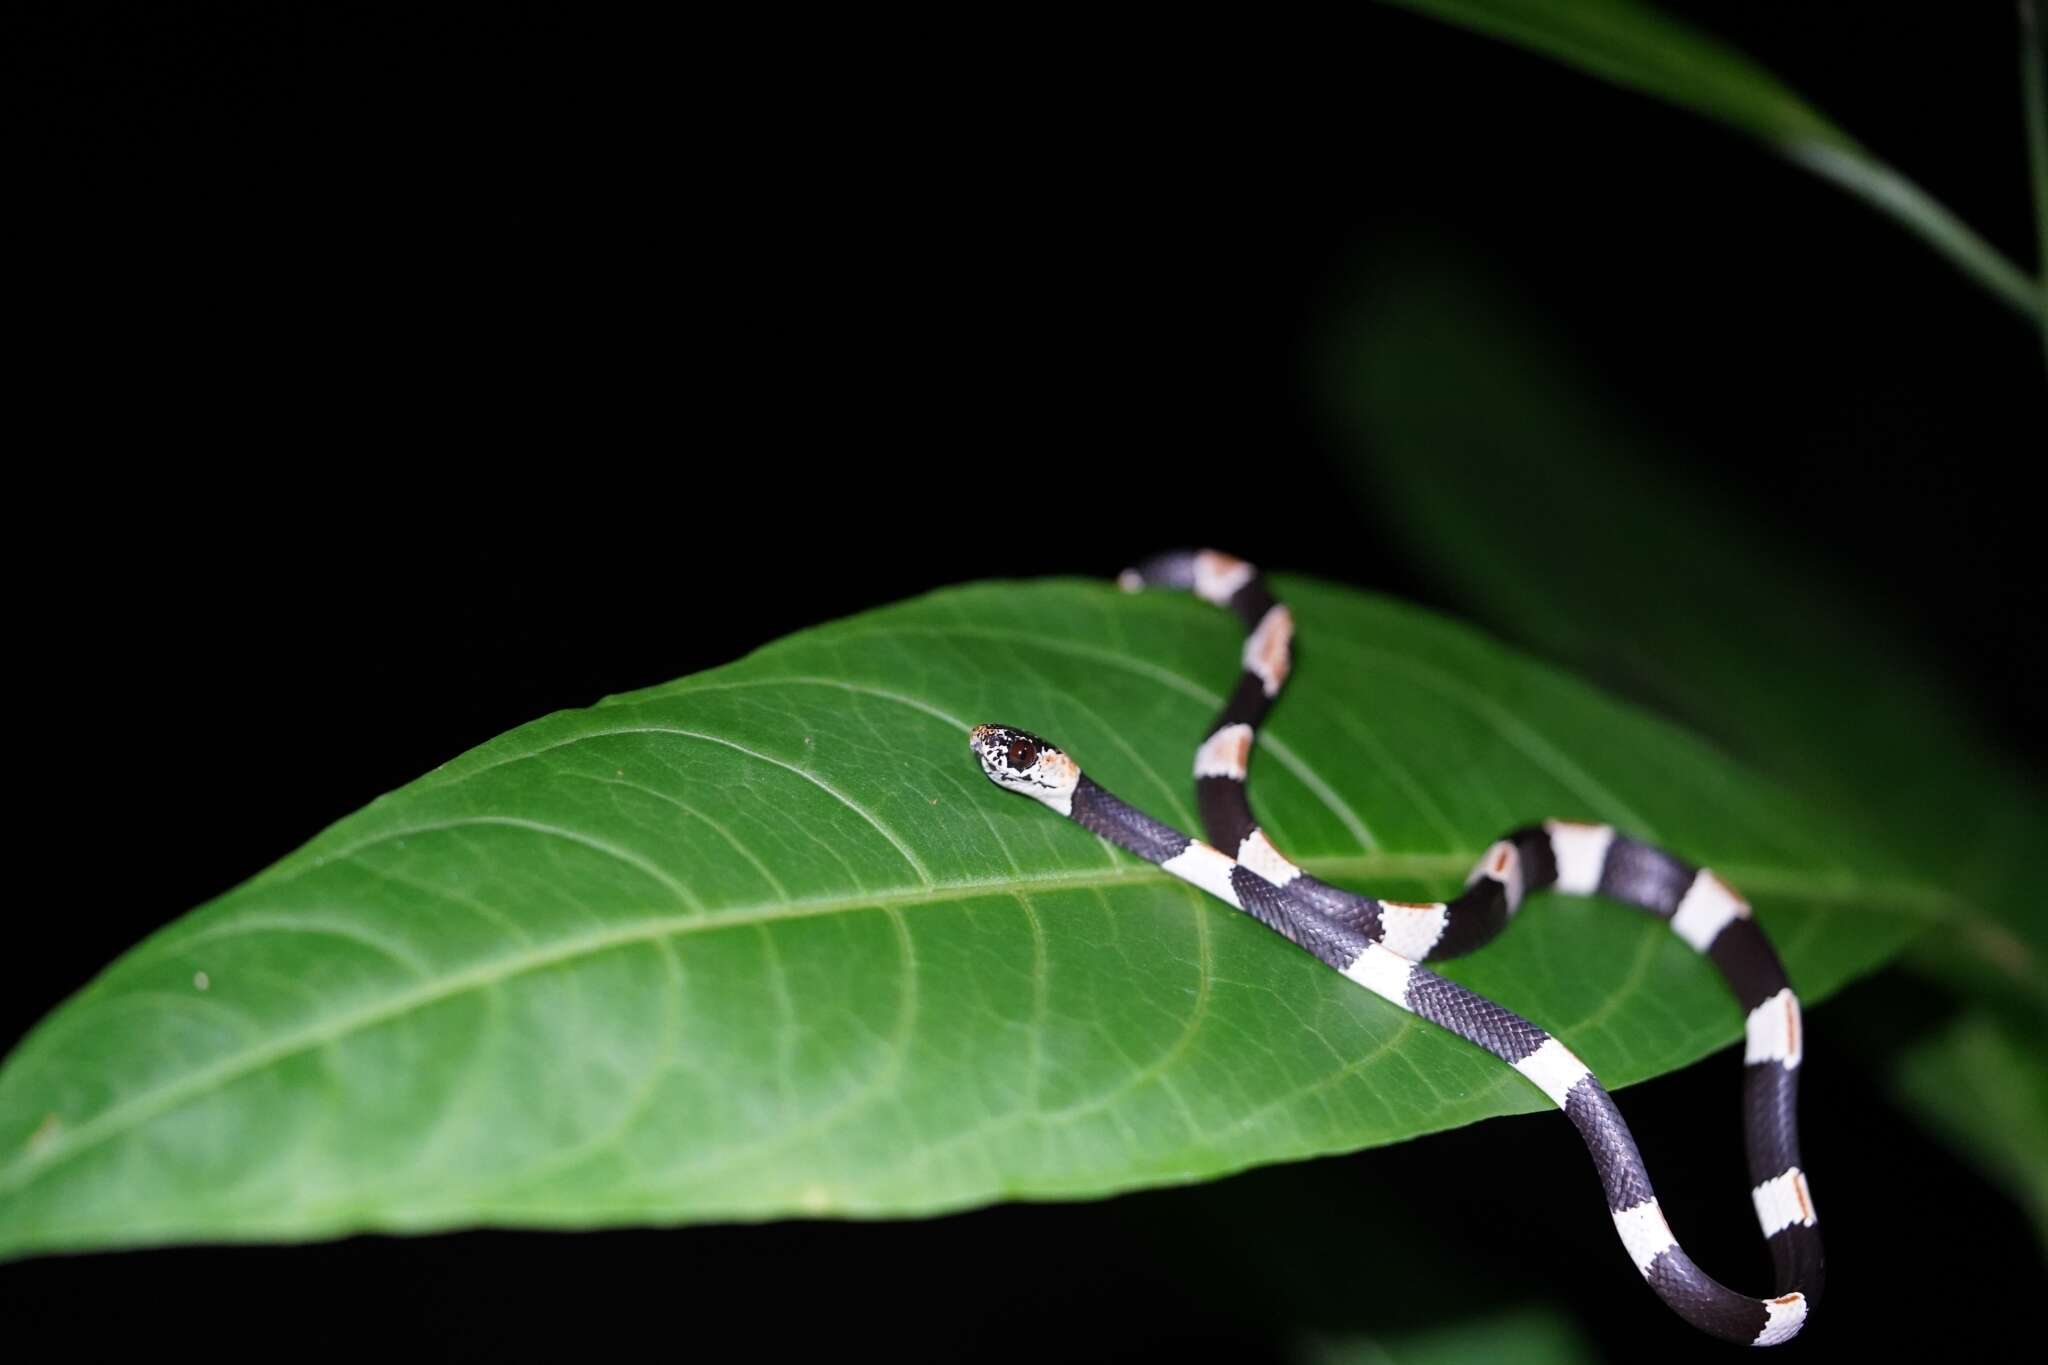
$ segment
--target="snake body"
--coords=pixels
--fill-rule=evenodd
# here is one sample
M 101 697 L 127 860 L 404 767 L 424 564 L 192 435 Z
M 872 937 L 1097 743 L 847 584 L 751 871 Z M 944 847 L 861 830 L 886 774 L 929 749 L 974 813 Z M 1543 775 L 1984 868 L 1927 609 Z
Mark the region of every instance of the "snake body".
M 1800 1332 L 1823 1283 L 1823 1254 L 1813 1202 L 1800 1162 L 1796 1121 L 1797 1076 L 1803 1053 L 1801 1006 L 1747 902 L 1714 873 L 1602 824 L 1549 820 L 1510 832 L 1487 848 L 1456 899 L 1419 905 L 1353 894 L 1313 878 L 1285 858 L 1256 824 L 1245 786 L 1255 731 L 1283 686 L 1292 662 L 1293 619 L 1253 565 L 1204 550 L 1157 555 L 1121 577 L 1126 590 L 1157 586 L 1189 591 L 1238 615 L 1247 629 L 1243 675 L 1194 759 L 1199 811 L 1209 843 L 1195 839 L 1140 812 L 1089 778 L 1064 752 L 1029 732 L 998 724 L 975 727 L 970 743 L 987 776 L 1001 788 L 1022 793 L 1260 921 L 1359 985 L 1507 1061 L 1564 1111 L 1586 1143 L 1622 1244 L 1651 1289 L 1687 1322 L 1723 1340 L 1761 1346 L 1783 1343 Z M 1672 1236 L 1629 1128 L 1600 1080 L 1562 1043 L 1538 1025 L 1419 964 L 1475 949 L 1502 930 L 1530 893 L 1544 889 L 1614 898 L 1656 915 L 1715 965 L 1747 1013 L 1743 1113 L 1753 1206 L 1772 1255 L 1779 1293 L 1763 1300 L 1726 1288 L 1699 1268 Z

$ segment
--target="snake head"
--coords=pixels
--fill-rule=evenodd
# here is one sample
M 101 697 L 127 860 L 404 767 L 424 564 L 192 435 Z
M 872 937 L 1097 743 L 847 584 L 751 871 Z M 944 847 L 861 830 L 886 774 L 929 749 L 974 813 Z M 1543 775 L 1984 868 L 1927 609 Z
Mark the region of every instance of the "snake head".
M 1080 777 L 1079 767 L 1062 751 L 1029 732 L 1007 726 L 988 724 L 975 727 L 970 735 L 970 745 L 989 779 L 1001 788 L 1031 796 L 1063 814 L 1067 814 Z

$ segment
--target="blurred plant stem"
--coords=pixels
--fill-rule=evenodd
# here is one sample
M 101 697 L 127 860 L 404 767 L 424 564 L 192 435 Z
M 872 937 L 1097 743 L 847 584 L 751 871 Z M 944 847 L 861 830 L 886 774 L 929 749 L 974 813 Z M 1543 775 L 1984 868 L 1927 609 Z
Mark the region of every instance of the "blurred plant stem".
M 2035 0 L 2019 0 L 2021 78 L 2031 186 L 2032 185 L 2037 243 L 2035 305 L 2043 330 L 2044 357 L 2048 357 L 2048 49 L 2045 50 Z
M 2027 274 L 1916 183 L 1881 160 L 1744 53 L 1637 0 L 1385 0 L 1392 3 L 1544 55 L 1619 86 L 1662 99 L 1732 126 L 1886 213 L 1922 239 L 1983 288 L 2037 324 L 2048 316 L 2042 279 Z M 2032 60 L 2024 62 L 2037 204 L 2043 193 L 2039 48 L 2032 35 L 2032 0 L 2020 0 Z

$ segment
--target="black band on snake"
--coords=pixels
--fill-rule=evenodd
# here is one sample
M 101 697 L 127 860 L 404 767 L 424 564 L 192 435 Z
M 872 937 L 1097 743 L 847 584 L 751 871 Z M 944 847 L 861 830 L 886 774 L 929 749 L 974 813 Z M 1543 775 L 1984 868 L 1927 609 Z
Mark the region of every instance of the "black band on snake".
M 1389 902 L 1344 891 L 1304 874 L 1273 847 L 1252 815 L 1244 783 L 1256 729 L 1280 691 L 1291 665 L 1292 618 L 1251 564 L 1211 551 L 1163 554 L 1122 575 L 1126 589 L 1160 586 L 1186 590 L 1236 613 L 1247 628 L 1243 676 L 1194 759 L 1200 814 L 1212 847 L 1154 820 L 1091 781 L 1064 752 L 1025 731 L 995 724 L 976 727 L 970 742 L 985 772 L 998 786 L 1031 796 L 1095 833 L 1253 916 L 1359 985 L 1509 1062 L 1568 1114 L 1588 1148 L 1623 1245 L 1652 1290 L 1687 1322 L 1727 1341 L 1767 1347 L 1797 1335 L 1822 1287 L 1823 1259 L 1813 1202 L 1799 1160 L 1795 1108 L 1802 1049 L 1800 1007 L 1772 948 L 1743 900 L 1716 875 L 1604 825 L 1551 820 L 1512 831 L 1488 848 L 1455 901 L 1427 904 Z M 1632 1135 L 1606 1090 L 1578 1058 L 1541 1027 L 1418 964 L 1475 949 L 1503 929 L 1529 893 L 1547 889 L 1617 899 L 1656 915 L 1716 966 L 1747 1013 L 1743 1114 L 1753 1205 L 1773 1258 L 1779 1293 L 1763 1300 L 1729 1290 L 1697 1268 L 1671 1235 Z

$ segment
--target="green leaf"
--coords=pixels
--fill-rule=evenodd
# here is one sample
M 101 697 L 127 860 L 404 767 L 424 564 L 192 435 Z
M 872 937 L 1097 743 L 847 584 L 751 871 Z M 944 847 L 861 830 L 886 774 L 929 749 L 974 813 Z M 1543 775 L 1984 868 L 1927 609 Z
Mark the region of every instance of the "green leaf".
M 1984 1171 L 2027 1213 L 2044 1249 L 2048 1249 L 2048 1067 L 2043 1067 L 2043 1048 L 2031 1022 L 2000 1017 L 1993 1009 L 1981 1006 L 1968 1009 L 1931 1037 L 1921 1040 L 1897 1059 L 1894 1091 L 1945 1141 Z
M 1191 828 L 1189 756 L 1237 668 L 1235 623 L 1193 599 L 1067 581 L 954 589 L 799 634 L 728 667 L 520 727 L 375 803 L 126 955 L 36 1029 L 0 1070 L 0 1253 L 197 1239 L 303 1238 L 487 1224 L 562 1227 L 812 1214 L 913 1215 L 1009 1198 L 1089 1196 L 1377 1143 L 1545 1104 L 1510 1068 L 1363 993 L 1257 925 L 982 778 L 965 747 L 970 722 L 1001 719 L 1053 736 L 1113 790 Z M 1282 846 L 1325 877 L 1391 894 L 1446 894 L 1495 834 L 1543 815 L 1607 818 L 1712 863 L 1748 892 L 1804 994 L 1814 1000 L 1883 961 L 1947 906 L 1944 898 L 1692 738 L 1460 627 L 1398 604 L 1307 581 L 1281 580 L 1302 625 L 1301 661 L 1254 770 L 1261 815 Z M 1558 1031 L 1616 1085 L 1681 1066 L 1740 1035 L 1741 1013 L 1697 955 L 1653 921 L 1604 904 L 1535 902 L 1512 933 L 1453 973 Z
M 2048 312 L 2041 283 L 2030 278 L 1917 185 L 1875 157 L 1765 69 L 1734 48 L 1636 0 L 1386 0 L 1391 3 L 1536 52 L 1630 90 L 1660 98 L 1726 124 L 1765 143 L 1789 159 L 1858 196 L 1914 232 L 1982 286 L 2039 325 Z

